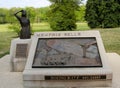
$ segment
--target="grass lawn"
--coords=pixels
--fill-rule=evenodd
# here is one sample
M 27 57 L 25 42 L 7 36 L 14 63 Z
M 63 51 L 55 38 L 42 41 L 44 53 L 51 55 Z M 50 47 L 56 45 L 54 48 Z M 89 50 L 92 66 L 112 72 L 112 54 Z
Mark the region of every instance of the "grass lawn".
M 120 28 L 115 28 L 113 29 L 107 29 L 103 30 L 105 29 L 100 30 L 101 35 L 103 40 L 104 46 L 107 52 L 115 52 L 119 54 L 120 56 Z
M 80 30 L 99 30 L 101 34 L 105 48 L 107 52 L 115 52 L 119 54 L 120 54 L 120 28 L 116 28 L 102 29 L 90 29 L 87 25 L 86 23 L 77 23 L 77 31 Z M 9 53 L 11 41 L 11 39 L 15 38 L 17 36 L 15 32 L 9 29 L 8 28 L 8 24 L 4 24 L 6 25 L 0 25 L 0 57 L 4 56 L 5 54 Z M 41 31 L 52 31 L 52 29 L 51 29 L 49 24 L 47 23 L 41 23 L 37 24 L 35 23 L 31 25 L 34 32 Z
M 0 25 L 0 57 L 4 56 L 4 55 L 9 53 L 10 47 L 11 39 L 14 39 L 12 38 L 16 36 L 16 35 L 13 31 L 8 29 L 7 26 L 8 28 L 8 24 L 3 24 L 5 25 Z

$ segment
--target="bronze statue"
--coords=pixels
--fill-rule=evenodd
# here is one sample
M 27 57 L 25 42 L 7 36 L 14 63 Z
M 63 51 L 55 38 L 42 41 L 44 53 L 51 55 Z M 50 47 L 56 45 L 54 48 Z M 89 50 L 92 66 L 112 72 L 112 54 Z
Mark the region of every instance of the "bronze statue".
M 21 29 L 20 33 L 19 37 L 20 35 L 20 39 L 30 39 L 31 37 L 30 25 L 30 21 L 26 16 L 26 11 L 25 10 L 21 10 L 19 11 L 14 14 L 19 21 L 21 25 Z M 21 17 L 18 15 L 16 14 L 20 13 L 21 11 Z

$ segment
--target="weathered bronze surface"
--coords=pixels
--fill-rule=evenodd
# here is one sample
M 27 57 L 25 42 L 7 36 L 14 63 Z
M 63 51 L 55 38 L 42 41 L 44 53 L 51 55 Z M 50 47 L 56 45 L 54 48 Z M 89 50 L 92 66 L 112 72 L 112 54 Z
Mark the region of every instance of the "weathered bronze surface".
M 34 59 L 32 68 L 37 67 L 102 67 L 101 59 L 99 53 L 99 51 L 97 45 L 96 39 L 92 37 L 93 38 L 42 38 L 44 39 L 40 38 L 38 41 L 38 43 L 37 45 Z
M 17 44 L 16 49 L 16 53 L 15 57 L 18 58 L 26 58 L 27 56 L 28 50 L 27 52 L 28 45 L 26 44 Z
M 30 21 L 26 16 L 26 11 L 25 10 L 21 10 L 21 11 L 19 11 L 14 14 L 20 23 L 21 25 L 21 29 L 19 37 L 20 35 L 20 39 L 30 39 L 31 37 L 30 25 Z M 20 13 L 21 12 L 21 17 L 17 14 Z

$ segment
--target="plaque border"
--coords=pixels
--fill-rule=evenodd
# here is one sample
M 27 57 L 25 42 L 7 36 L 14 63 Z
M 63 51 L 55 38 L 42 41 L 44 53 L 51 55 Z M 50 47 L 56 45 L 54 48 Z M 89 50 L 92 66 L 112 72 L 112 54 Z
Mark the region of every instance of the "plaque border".
M 103 67 L 103 64 L 101 58 L 99 49 L 98 44 L 96 37 L 64 37 L 58 38 L 54 37 L 56 38 L 38 38 L 37 44 L 36 47 L 34 56 L 32 66 L 32 68 L 88 68 L 99 67 L 99 68 Z M 99 60 L 100 58 L 100 62 L 101 66 L 35 66 L 33 65 L 35 60 L 35 58 L 37 47 L 39 43 L 39 40 L 42 39 L 90 39 L 88 38 L 95 39 L 97 43 L 96 44 L 98 51 L 98 53 L 100 57 Z

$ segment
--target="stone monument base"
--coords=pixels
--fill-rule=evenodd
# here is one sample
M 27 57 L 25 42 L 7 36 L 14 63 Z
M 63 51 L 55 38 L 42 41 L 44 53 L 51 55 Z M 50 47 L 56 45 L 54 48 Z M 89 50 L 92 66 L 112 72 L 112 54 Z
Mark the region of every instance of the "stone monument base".
M 13 39 L 11 43 L 10 54 L 11 63 L 10 61 L 11 65 L 11 71 L 20 72 L 22 72 L 24 70 L 26 63 L 27 59 L 30 46 L 31 42 L 31 39 L 22 39 L 16 38 L 18 39 Z
M 22 72 L 10 72 L 10 63 L 9 65 L 10 61 L 10 57 L 11 56 L 7 55 L 1 58 L 0 59 L 0 88 L 26 88 L 24 87 L 23 86 L 23 81 Z M 120 55 L 119 55 L 115 53 L 107 53 L 108 59 L 108 60 L 110 63 L 111 68 L 113 72 L 113 79 L 112 86 L 110 87 L 90 87 L 92 86 L 86 87 L 77 87 L 80 88 L 120 88 L 120 68 L 119 70 L 120 64 Z M 72 87 L 66 87 L 69 88 L 74 88 Z M 94 82 L 93 84 L 95 85 L 96 83 Z M 52 87 L 55 88 L 57 87 Z M 50 88 L 49 86 L 48 88 Z M 54 84 L 55 86 L 55 83 Z
M 40 69 L 40 67 L 38 71 L 38 69 L 35 69 L 31 71 L 29 69 L 24 71 L 23 73 L 23 77 L 24 83 L 25 88 L 45 88 L 43 87 L 48 88 L 70 88 L 68 87 L 72 88 L 87 87 L 91 86 L 92 87 L 107 87 L 112 85 L 112 79 L 111 81 L 112 76 L 111 75 L 111 71 L 109 69 L 103 70 L 98 69 L 98 68 L 95 70 L 91 69 L 93 70 L 86 68 L 88 69 L 83 68 L 81 71 L 81 68 L 61 68 L 63 69 L 58 68 L 54 69 L 56 68 L 51 69 L 51 68 Z
M 63 81 L 59 82 L 53 81 L 48 82 L 42 81 L 38 81 L 34 82 L 26 82 L 25 86 L 24 84 L 25 88 L 88 88 L 88 87 L 92 88 L 96 87 L 97 84 L 97 88 L 100 87 L 101 88 L 102 85 L 102 88 L 104 87 L 108 87 L 108 85 L 112 82 L 108 81 L 107 82 L 105 81 L 86 81 L 82 82 L 81 80 L 81 82 L 77 81 L 76 82 L 68 81 L 70 82 Z
M 28 57 L 28 58 L 23 75 L 24 87 L 27 88 L 71 88 L 90 87 L 110 87 L 112 84 L 112 71 L 107 60 L 109 60 L 108 59 L 105 52 L 101 37 L 98 31 L 76 31 L 72 32 L 41 32 L 35 33 L 34 37 L 33 35 L 30 51 Z

